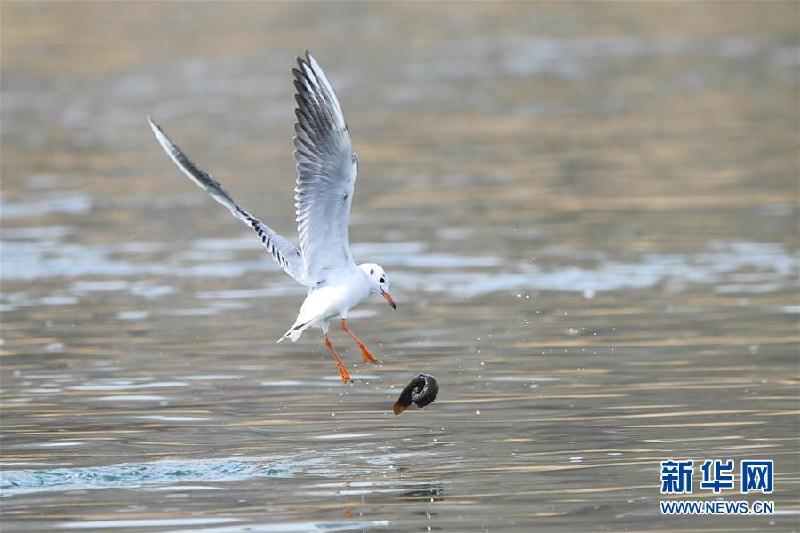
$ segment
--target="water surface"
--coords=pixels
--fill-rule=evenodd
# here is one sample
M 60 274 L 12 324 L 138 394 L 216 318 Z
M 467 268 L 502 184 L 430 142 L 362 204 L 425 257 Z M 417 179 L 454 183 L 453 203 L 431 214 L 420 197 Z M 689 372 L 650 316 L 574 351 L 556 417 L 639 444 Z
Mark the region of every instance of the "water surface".
M 798 6 L 792 3 L 279 4 L 3 3 L 2 27 L 2 370 L 2 507 L 4 530 L 251 531 L 444 530 L 798 529 L 800 466 L 798 462 L 798 250 Z M 178 173 L 154 141 L 143 117 L 153 115 L 179 144 L 250 209 L 280 231 L 292 235 L 291 63 L 306 47 L 314 51 L 338 90 L 361 162 L 350 235 L 357 260 L 380 262 L 390 274 L 398 312 L 375 299 L 351 314 L 351 325 L 384 362 L 366 366 L 345 335 L 333 335 L 356 380 L 345 387 L 316 333 L 295 344 L 274 344 L 294 318 L 304 293 L 266 257 L 254 236 Z M 773 458 L 776 471 L 773 517 L 660 517 L 658 461 L 668 458 Z M 437 376 L 440 396 L 432 406 L 395 417 L 390 408 L 405 383 L 420 371 Z

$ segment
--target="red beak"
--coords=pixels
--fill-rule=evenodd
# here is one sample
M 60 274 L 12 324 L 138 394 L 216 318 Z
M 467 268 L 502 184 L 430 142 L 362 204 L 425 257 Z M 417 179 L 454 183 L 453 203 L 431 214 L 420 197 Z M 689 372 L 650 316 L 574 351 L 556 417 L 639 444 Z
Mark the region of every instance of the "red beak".
M 398 308 L 397 307 L 392 297 L 387 291 L 381 290 L 381 294 L 386 301 L 392 308 L 396 310 Z

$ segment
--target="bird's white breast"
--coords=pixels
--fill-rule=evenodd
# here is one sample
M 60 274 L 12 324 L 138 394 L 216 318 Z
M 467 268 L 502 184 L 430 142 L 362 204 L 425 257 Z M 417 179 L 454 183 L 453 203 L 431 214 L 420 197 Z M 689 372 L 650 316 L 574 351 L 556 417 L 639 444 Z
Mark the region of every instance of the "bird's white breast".
M 346 316 L 347 312 L 369 296 L 370 290 L 369 282 L 360 270 L 356 269 L 330 280 L 325 285 L 310 292 L 302 305 L 297 319 L 297 323 L 310 322 L 316 326 L 338 316 Z

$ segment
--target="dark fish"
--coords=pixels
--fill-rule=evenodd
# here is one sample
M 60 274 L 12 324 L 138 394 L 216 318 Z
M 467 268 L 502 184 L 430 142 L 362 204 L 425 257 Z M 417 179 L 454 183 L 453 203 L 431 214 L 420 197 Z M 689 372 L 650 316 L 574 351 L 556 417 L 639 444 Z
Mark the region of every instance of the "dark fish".
M 426 374 L 421 374 L 415 378 L 404 388 L 394 406 L 394 412 L 396 416 L 404 411 L 412 402 L 421 408 L 433 402 L 436 398 L 438 391 L 438 384 L 436 380 L 432 375 Z

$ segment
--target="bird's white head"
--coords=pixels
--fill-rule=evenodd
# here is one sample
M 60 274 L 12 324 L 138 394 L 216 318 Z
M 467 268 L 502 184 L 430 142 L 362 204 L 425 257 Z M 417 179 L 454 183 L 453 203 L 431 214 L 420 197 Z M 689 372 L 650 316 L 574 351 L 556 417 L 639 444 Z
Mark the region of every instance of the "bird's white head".
M 366 263 L 358 265 L 368 278 L 370 283 L 370 289 L 372 293 L 380 294 L 392 308 L 396 309 L 396 305 L 392 297 L 389 292 L 389 280 L 384 270 L 380 265 L 373 263 Z

